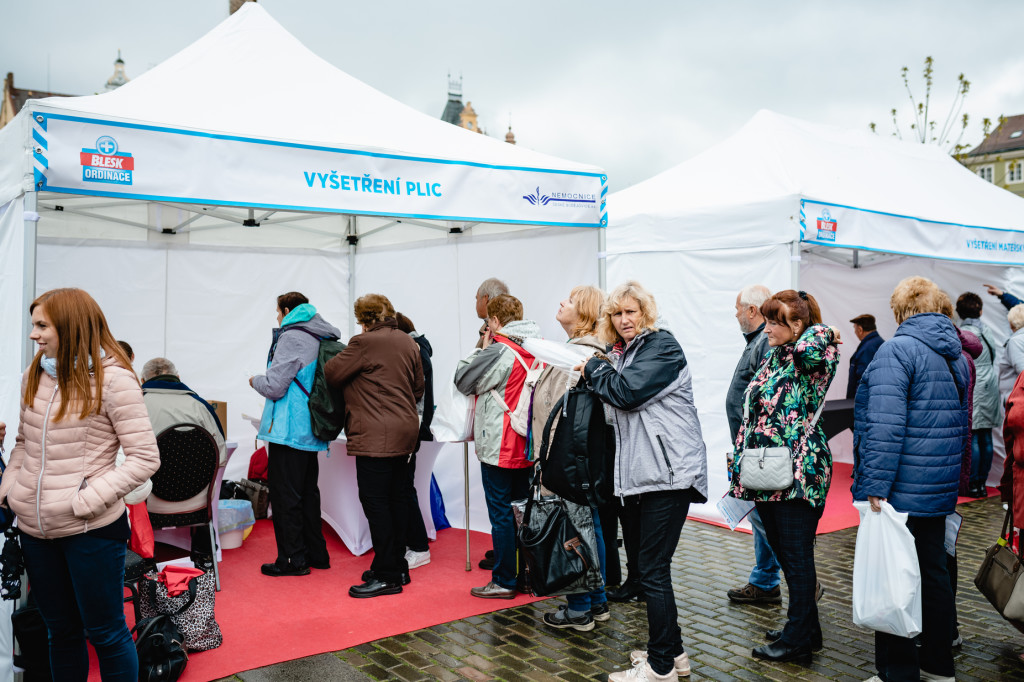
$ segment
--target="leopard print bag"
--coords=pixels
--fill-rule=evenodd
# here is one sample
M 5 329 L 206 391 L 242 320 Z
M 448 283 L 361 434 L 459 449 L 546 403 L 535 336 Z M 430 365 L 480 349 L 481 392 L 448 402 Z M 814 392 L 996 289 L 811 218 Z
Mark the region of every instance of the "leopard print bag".
M 147 618 L 162 614 L 169 614 L 184 636 L 186 648 L 190 651 L 204 651 L 219 647 L 223 641 L 223 635 L 214 615 L 215 597 L 215 578 L 211 571 L 190 579 L 188 591 L 175 596 L 168 596 L 166 585 L 158 580 L 156 573 L 147 574 L 139 586 L 139 606 L 142 617 Z

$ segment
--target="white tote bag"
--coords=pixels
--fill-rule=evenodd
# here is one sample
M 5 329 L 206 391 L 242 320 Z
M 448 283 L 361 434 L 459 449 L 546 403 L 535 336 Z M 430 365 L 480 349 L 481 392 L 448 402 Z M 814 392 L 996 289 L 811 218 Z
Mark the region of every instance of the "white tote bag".
M 442 442 L 464 442 L 473 440 L 473 429 L 475 414 L 476 396 L 467 396 L 463 394 L 456 388 L 453 377 L 447 384 L 447 390 L 440 394 L 430 429 L 436 440 Z
M 857 535 L 853 574 L 853 623 L 870 629 L 909 638 L 922 632 L 922 610 L 921 577 L 914 538 L 905 525 L 909 514 L 897 512 L 888 502 L 881 502 L 881 512 L 872 512 L 868 501 L 853 503 L 860 515 L 860 524 Z

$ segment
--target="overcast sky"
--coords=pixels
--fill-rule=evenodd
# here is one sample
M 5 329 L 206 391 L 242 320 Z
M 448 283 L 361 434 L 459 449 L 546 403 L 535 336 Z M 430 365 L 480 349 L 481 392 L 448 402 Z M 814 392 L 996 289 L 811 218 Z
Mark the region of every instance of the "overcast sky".
M 630 186 L 687 159 L 730 135 L 762 107 L 817 122 L 862 129 L 874 120 L 883 134 L 891 133 L 889 109 L 899 107 L 906 130 L 911 110 L 900 77 L 901 66 L 910 66 L 913 86 L 923 95 L 920 73 L 925 56 L 936 58 L 932 109 L 942 124 L 962 71 L 972 83 L 965 107 L 973 119 L 965 142 L 981 142 L 981 118 L 1024 113 L 1024 50 L 1020 49 L 1024 4 L 1018 1 L 954 2 L 941 1 L 773 2 L 607 1 L 421 2 L 314 0 L 260 0 L 273 17 L 313 51 L 348 73 L 417 110 L 439 118 L 447 99 L 447 72 L 463 77 L 463 101 L 470 100 L 489 134 L 503 137 L 510 119 L 520 145 L 607 169 L 613 190 Z M 129 77 L 136 77 L 203 35 L 227 16 L 227 0 L 110 0 L 0 1 L 0 19 L 9 29 L 0 44 L 0 72 L 14 72 L 16 86 L 87 95 L 102 89 L 120 47 Z

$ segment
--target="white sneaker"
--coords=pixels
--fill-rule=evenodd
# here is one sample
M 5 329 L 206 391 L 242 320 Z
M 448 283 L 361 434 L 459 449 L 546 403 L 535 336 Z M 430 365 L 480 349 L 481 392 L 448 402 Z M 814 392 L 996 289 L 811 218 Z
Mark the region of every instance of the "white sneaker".
M 876 675 L 864 681 L 867 682 L 883 682 L 879 676 Z
M 608 676 L 608 682 L 672 682 L 678 679 L 678 675 L 674 670 L 665 675 L 660 675 L 654 672 L 650 667 L 646 659 L 635 662 L 631 669 L 623 671 L 612 673 Z
M 930 673 L 922 669 L 920 672 L 920 678 L 922 681 L 935 682 L 955 682 L 955 676 L 944 676 L 933 673 Z
M 679 676 L 685 677 L 691 675 L 691 668 L 687 653 L 684 652 L 674 659 L 675 672 Z M 634 665 L 642 661 L 646 661 L 648 657 L 648 651 L 635 650 L 630 653 L 630 662 Z
M 431 559 L 429 550 L 419 552 L 408 549 L 407 550 L 404 557 L 410 569 L 418 568 L 429 563 Z

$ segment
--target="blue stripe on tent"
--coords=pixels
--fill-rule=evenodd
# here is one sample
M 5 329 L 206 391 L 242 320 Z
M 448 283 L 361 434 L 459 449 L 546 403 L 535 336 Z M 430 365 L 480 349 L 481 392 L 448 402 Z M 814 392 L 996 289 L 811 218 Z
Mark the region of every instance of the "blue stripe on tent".
M 44 131 L 48 130 L 47 129 L 47 115 L 37 112 L 32 112 L 32 120 L 34 124 L 39 127 Z
M 33 151 L 33 157 L 35 158 L 36 162 L 40 164 L 44 169 L 48 168 L 48 163 L 46 157 L 39 153 Z
M 415 161 L 448 165 L 455 165 L 503 170 L 521 171 L 589 177 L 602 177 L 601 173 L 487 164 L 476 162 L 441 159 L 394 154 L 389 154 L 349 149 L 287 142 L 164 127 L 50 113 L 48 117 L 58 120 L 89 123 L 108 126 L 225 140 L 292 148 L 371 157 Z
M 39 131 L 33 128 L 32 134 L 35 141 L 44 149 L 48 149 L 48 143 L 46 139 L 42 135 Z
M 169 196 L 123 193 L 88 189 L 50 186 L 49 191 L 80 195 L 155 201 L 170 201 L 193 204 L 249 208 L 261 208 L 281 210 L 294 210 L 330 214 L 347 214 L 377 216 L 399 219 L 406 218 L 519 225 L 527 225 L 592 228 L 599 227 L 598 223 L 585 223 L 542 221 L 530 221 L 462 216 L 452 216 L 425 214 L 377 212 L 364 210 L 349 210 L 337 208 L 273 204 L 252 202 L 226 202 L 206 199 Z
M 1024 225 L 1019 229 L 1015 229 L 988 227 L 983 226 L 933 220 L 897 214 L 851 206 L 830 203 L 807 199 L 805 203 L 854 210 L 879 215 L 917 221 L 939 225 L 962 227 L 970 229 L 979 229 L 1017 233 L 1024 232 Z
M 34 167 L 34 181 L 36 190 L 40 189 L 45 188 L 45 175 L 38 169 Z
M 903 256 L 917 257 L 958 262 L 1014 266 L 1019 266 L 1024 264 L 1024 258 L 1020 261 L 999 261 L 949 257 L 903 251 L 899 251 L 875 248 L 857 245 L 843 244 L 837 244 L 830 242 L 821 242 L 814 240 L 802 240 L 803 243 L 846 249 L 852 249 Z

